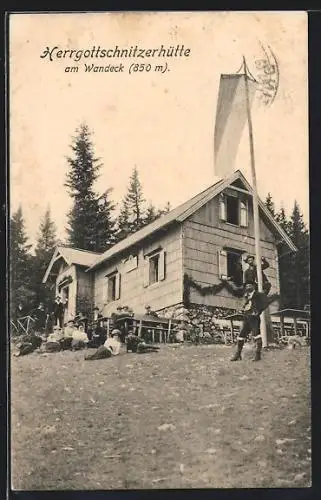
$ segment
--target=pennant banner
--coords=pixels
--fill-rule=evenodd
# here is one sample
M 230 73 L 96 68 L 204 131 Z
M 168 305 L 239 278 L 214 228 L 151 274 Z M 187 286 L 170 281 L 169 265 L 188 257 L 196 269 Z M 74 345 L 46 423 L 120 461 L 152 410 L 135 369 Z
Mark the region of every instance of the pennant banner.
M 235 160 L 242 134 L 247 118 L 246 97 L 245 80 L 246 76 L 243 74 L 233 74 L 229 75 L 221 75 L 217 105 L 214 138 L 215 176 L 227 177 L 235 170 Z M 256 82 L 248 78 L 249 100 L 251 105 L 256 88 Z

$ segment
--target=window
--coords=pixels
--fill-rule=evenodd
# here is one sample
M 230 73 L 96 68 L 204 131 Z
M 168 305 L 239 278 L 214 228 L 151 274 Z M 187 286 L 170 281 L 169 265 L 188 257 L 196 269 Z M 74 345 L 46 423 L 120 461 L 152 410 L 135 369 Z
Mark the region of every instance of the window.
M 159 258 L 160 258 L 159 254 L 157 254 L 149 259 L 149 284 L 152 284 L 159 281 Z
M 244 227 L 248 227 L 248 205 L 247 201 L 244 197 L 240 199 L 237 195 L 225 194 L 225 193 L 220 196 L 220 219 L 230 224 Z
M 165 279 L 165 250 L 161 250 L 148 255 L 145 260 L 144 279 L 144 287 L 148 286 L 163 280 Z
M 224 249 L 219 252 L 219 274 L 220 278 L 230 278 L 236 286 L 241 286 L 243 282 L 243 275 L 242 256 L 244 252 L 240 250 L 236 249 Z
M 119 299 L 120 297 L 120 275 L 117 271 L 107 276 L 107 298 L 108 302 L 114 301 Z
M 238 225 L 239 223 L 239 201 L 237 197 L 225 195 L 226 205 L 226 222 L 227 222 L 231 224 Z

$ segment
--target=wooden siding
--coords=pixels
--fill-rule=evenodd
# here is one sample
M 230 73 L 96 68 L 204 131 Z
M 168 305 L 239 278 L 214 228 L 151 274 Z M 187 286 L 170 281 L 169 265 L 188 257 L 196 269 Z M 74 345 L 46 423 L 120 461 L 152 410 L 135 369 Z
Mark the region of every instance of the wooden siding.
M 218 252 L 224 248 L 235 248 L 250 254 L 255 255 L 255 246 L 252 204 L 249 202 L 248 228 L 243 228 L 229 224 L 219 219 L 219 199 L 216 197 L 190 217 L 183 225 L 183 270 L 193 279 L 203 286 L 219 284 L 219 275 Z M 273 234 L 261 219 L 261 254 L 268 260 L 270 267 L 264 271 L 272 285 L 271 293 L 279 292 L 279 285 L 277 253 Z M 192 303 L 235 309 L 239 309 L 243 300 L 236 298 L 225 289 L 215 295 L 201 296 L 195 289 L 191 288 L 190 299 Z
M 189 220 L 225 231 L 229 226 L 229 231 L 237 236 L 241 235 L 245 237 L 249 234 L 254 236 L 254 231 L 253 208 L 252 199 L 248 197 L 248 205 L 249 209 L 248 218 L 248 227 L 241 227 L 229 224 L 219 219 L 219 195 L 212 200 L 206 204 L 188 219 Z M 274 236 L 270 230 L 261 218 L 260 221 L 260 230 L 261 240 L 274 243 Z M 259 215 L 262 215 L 261 210 Z
M 150 305 L 152 309 L 157 310 L 179 303 L 182 299 L 182 284 L 183 280 L 182 263 L 182 256 L 181 225 L 159 235 L 156 235 L 153 241 L 142 243 L 138 251 L 138 267 L 126 273 L 122 260 L 134 253 L 132 249 L 128 249 L 128 251 L 120 257 L 111 262 L 105 264 L 95 272 L 94 287 L 94 296 L 95 306 L 98 306 L 106 316 L 116 310 L 117 305 L 127 305 L 133 309 L 136 313 L 143 313 L 146 304 Z M 165 258 L 166 272 L 165 279 L 161 281 L 148 286 L 144 288 L 144 256 L 161 246 L 165 250 L 166 254 Z M 107 286 L 107 274 L 114 271 L 117 268 L 121 275 L 121 288 L 120 299 L 106 304 L 104 298 L 106 295 L 105 290 Z

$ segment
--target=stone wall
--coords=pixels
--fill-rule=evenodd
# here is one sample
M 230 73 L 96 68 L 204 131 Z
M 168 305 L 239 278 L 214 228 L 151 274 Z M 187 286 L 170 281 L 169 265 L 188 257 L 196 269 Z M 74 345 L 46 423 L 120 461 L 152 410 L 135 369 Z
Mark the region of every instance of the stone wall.
M 201 337 L 207 338 L 208 342 L 223 343 L 225 339 L 222 330 L 218 324 L 218 320 L 224 319 L 227 315 L 235 313 L 235 310 L 220 307 L 191 304 L 189 308 L 184 308 L 183 304 L 177 304 L 179 305 L 169 307 L 158 311 L 159 316 L 179 320 L 183 322 L 183 328 L 191 335 L 200 333 Z

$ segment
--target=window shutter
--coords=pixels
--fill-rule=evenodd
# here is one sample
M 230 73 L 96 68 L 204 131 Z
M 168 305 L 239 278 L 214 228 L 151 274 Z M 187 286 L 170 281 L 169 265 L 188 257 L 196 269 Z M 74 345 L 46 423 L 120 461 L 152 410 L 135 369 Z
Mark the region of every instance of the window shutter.
M 159 254 L 159 271 L 158 269 L 159 275 L 159 281 L 166 279 L 165 278 L 165 254 L 166 254 L 164 250 L 161 250 Z
M 227 278 L 227 253 L 225 250 L 221 250 L 218 252 L 219 268 L 219 277 L 222 278 Z
M 227 217 L 226 210 L 226 200 L 224 195 L 222 194 L 219 199 L 219 205 L 220 219 L 224 221 L 226 221 Z
M 241 257 L 242 266 L 243 274 L 243 284 L 245 281 L 245 275 L 244 277 L 245 272 L 248 267 L 248 265 L 245 261 L 246 255 L 244 252 Z
M 118 300 L 120 298 L 121 290 L 121 274 L 119 273 L 117 273 L 115 279 L 115 300 Z
M 147 257 L 144 261 L 143 274 L 143 286 L 146 287 L 149 285 L 149 260 Z
M 108 278 L 104 277 L 102 285 L 103 286 L 102 293 L 103 305 L 107 304 L 108 300 Z
M 248 206 L 247 201 L 242 201 L 241 199 L 240 204 L 240 226 L 245 227 L 249 226 L 248 225 Z

